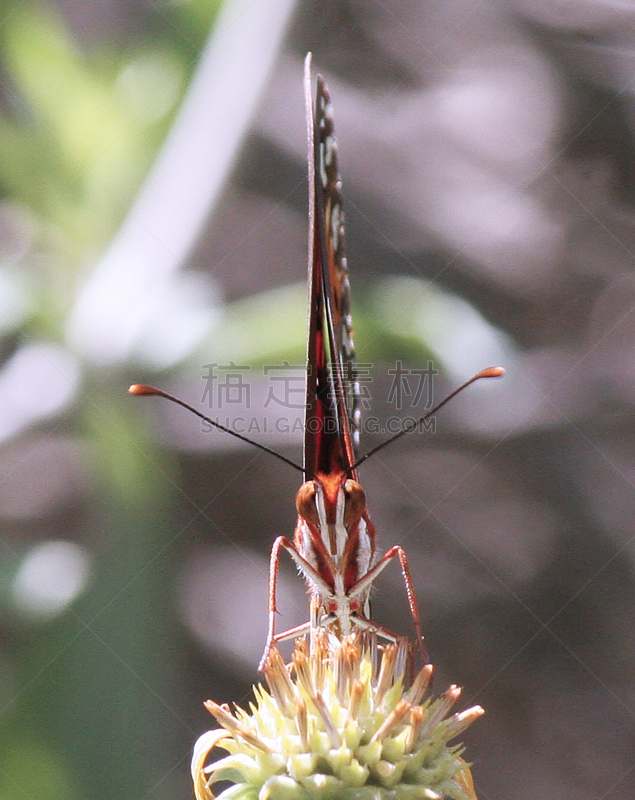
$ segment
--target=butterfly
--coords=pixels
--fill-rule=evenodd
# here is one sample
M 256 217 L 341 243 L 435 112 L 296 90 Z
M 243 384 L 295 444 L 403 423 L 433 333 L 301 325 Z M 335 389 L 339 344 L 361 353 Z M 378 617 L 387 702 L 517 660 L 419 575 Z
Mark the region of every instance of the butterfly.
M 304 453 L 302 468 L 290 459 L 218 423 L 182 401 L 152 386 L 132 385 L 129 390 L 132 394 L 161 396 L 188 409 L 210 424 L 271 454 L 303 472 L 304 481 L 296 493 L 297 521 L 292 541 L 284 535 L 276 538 L 271 551 L 268 598 L 268 632 L 261 670 L 276 643 L 327 627 L 340 637 L 360 630 L 393 642 L 402 638 L 371 620 L 369 598 L 373 582 L 389 564 L 399 562 L 416 636 L 416 645 L 424 659 L 423 637 L 413 582 L 405 550 L 397 544 L 382 554 L 377 550 L 375 529 L 368 513 L 365 494 L 358 478 L 357 467 L 373 453 L 417 427 L 472 382 L 487 377 L 498 377 L 503 371 L 498 366 L 484 370 L 461 386 L 415 422 L 368 452 L 363 458 L 356 458 L 361 419 L 350 306 L 350 288 L 344 248 L 344 223 L 341 182 L 330 95 L 323 78 L 318 75 L 315 105 L 312 100 L 311 53 L 305 59 L 304 82 L 308 143 L 309 209 L 309 305 Z M 309 622 L 281 633 L 276 633 L 278 571 L 282 552 L 288 553 L 307 583 L 311 598 Z
M 413 584 L 404 550 L 396 545 L 379 557 L 374 526 L 369 516 L 364 491 L 358 479 L 355 450 L 360 428 L 359 387 L 357 383 L 350 306 L 350 288 L 344 246 L 344 217 L 342 207 L 342 190 L 330 95 L 324 79 L 318 75 L 315 105 L 312 100 L 311 54 L 305 60 L 304 82 L 308 140 L 309 204 L 309 317 L 303 474 L 306 479 L 296 494 L 297 521 L 293 541 L 282 535 L 275 540 L 271 556 L 269 596 L 269 630 L 265 658 L 273 644 L 316 627 L 329 626 L 342 636 L 357 630 L 372 631 L 393 642 L 397 637 L 370 619 L 369 594 L 373 581 L 393 559 L 399 560 L 418 642 L 423 640 Z M 275 634 L 277 573 L 281 551 L 288 553 L 307 582 L 312 599 L 312 621 L 282 634 Z

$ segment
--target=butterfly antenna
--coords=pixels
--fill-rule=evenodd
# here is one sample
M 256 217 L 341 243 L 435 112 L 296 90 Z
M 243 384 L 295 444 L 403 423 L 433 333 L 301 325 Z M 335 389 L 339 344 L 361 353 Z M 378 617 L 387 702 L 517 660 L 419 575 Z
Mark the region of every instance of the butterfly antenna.
M 290 459 L 283 455 L 213 420 L 192 406 L 176 397 L 160 389 L 147 385 L 133 384 L 128 389 L 129 393 L 136 396 L 155 396 L 164 398 L 188 410 L 204 421 L 216 428 L 279 459 L 285 463 L 303 473 L 303 468 Z
M 431 417 L 456 396 L 469 386 L 479 380 L 486 378 L 495 378 L 504 376 L 504 369 L 501 367 L 491 367 L 483 370 L 464 383 L 452 392 L 427 413 L 418 419 L 406 424 L 402 430 L 382 443 L 373 448 L 358 460 L 351 468 L 353 470 L 360 466 L 366 460 L 388 445 L 405 435 L 410 433 L 416 429 Z

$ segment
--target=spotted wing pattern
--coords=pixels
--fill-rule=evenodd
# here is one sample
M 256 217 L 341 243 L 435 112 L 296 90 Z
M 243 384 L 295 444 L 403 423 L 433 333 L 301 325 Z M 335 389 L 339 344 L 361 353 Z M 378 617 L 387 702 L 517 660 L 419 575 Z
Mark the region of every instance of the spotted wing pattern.
M 308 476 L 348 472 L 350 476 L 358 442 L 361 418 L 350 305 L 350 288 L 345 254 L 344 217 L 342 206 L 342 185 L 338 167 L 337 144 L 334 133 L 332 106 L 328 90 L 322 78 L 318 76 L 315 110 L 311 101 L 310 72 L 308 66 L 305 75 L 309 144 L 309 336 L 307 359 L 310 367 L 307 383 L 307 407 L 304 466 Z

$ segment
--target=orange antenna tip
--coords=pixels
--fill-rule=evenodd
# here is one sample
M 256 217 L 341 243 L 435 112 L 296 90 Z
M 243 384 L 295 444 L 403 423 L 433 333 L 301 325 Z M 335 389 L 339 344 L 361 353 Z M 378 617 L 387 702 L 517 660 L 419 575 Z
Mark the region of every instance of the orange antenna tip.
M 503 367 L 496 366 L 494 367 L 486 368 L 478 374 L 477 378 L 493 378 L 500 377 L 504 376 L 505 372 Z
M 140 395 L 155 395 L 160 394 L 159 390 L 147 385 L 133 384 L 128 389 L 128 393 L 139 396 Z

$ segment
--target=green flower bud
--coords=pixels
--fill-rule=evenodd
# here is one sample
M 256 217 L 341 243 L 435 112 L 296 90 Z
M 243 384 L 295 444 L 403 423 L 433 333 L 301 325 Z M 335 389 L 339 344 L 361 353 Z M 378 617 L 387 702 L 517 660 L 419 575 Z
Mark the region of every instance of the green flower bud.
M 204 733 L 195 744 L 192 768 L 196 800 L 214 800 L 213 786 L 221 781 L 233 784 L 218 795 L 218 800 L 452 800 L 477 800 L 469 767 L 462 757 L 462 747 L 451 742 L 484 712 L 480 705 L 448 717 L 461 692 L 453 685 L 438 698 L 425 697 L 433 671 L 429 664 L 418 673 L 408 691 L 404 691 L 404 673 L 408 655 L 405 643 L 391 644 L 384 648 L 378 670 L 372 662 L 376 650 L 364 636 L 355 635 L 340 641 L 333 633 L 319 629 L 310 648 L 300 639 L 288 667 L 275 647 L 270 653 L 264 670 L 269 692 L 262 685 L 254 688 L 255 704 L 250 704 L 250 714 L 238 707 L 234 712 L 209 700 L 205 705 L 223 728 Z M 207 765 L 210 752 L 221 747 L 228 755 Z

